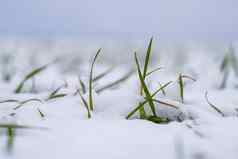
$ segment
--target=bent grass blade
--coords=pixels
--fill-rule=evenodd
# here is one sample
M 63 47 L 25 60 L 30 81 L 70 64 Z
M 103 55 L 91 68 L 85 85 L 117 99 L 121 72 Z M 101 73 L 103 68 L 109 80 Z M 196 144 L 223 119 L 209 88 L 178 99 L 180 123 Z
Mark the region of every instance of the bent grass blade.
M 89 84 L 89 97 L 88 101 L 89 99 L 89 104 L 90 110 L 92 110 L 93 112 L 94 107 L 93 98 L 92 91 L 93 87 L 92 89 L 93 79 L 93 69 L 97 58 L 101 51 L 101 47 L 97 52 L 95 56 L 94 57 L 91 67 L 90 71 Z

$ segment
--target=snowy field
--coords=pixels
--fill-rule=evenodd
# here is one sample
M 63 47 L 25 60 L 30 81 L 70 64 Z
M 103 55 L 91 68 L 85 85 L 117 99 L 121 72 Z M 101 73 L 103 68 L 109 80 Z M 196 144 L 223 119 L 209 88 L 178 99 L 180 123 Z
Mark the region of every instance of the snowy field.
M 89 159 L 139 159 L 152 158 L 175 159 L 238 159 L 238 100 L 237 95 L 238 83 L 237 79 L 238 67 L 236 60 L 236 45 L 216 44 L 207 45 L 199 44 L 172 45 L 160 44 L 157 38 L 152 46 L 151 59 L 149 63 L 148 72 L 154 68 L 161 67 L 160 71 L 152 72 L 144 81 L 150 94 L 164 86 L 151 100 L 145 93 L 141 93 L 141 85 L 134 57 L 134 51 L 138 52 L 140 67 L 143 73 L 144 62 L 148 45 L 148 40 L 134 41 L 106 41 L 97 43 L 88 41 L 61 40 L 55 41 L 41 41 L 2 39 L 0 45 L 0 130 L 1 134 L 0 141 L 0 159 L 8 159 L 76 159 L 80 158 Z M 93 110 L 88 112 L 90 91 L 89 81 L 91 65 L 98 48 L 102 49 L 94 64 L 92 87 Z M 149 101 L 144 105 L 145 117 L 141 108 L 127 119 L 129 113 L 137 107 L 142 101 Z M 152 111 L 150 101 L 154 105 L 156 118 Z M 42 68 L 38 73 L 32 74 L 38 68 Z

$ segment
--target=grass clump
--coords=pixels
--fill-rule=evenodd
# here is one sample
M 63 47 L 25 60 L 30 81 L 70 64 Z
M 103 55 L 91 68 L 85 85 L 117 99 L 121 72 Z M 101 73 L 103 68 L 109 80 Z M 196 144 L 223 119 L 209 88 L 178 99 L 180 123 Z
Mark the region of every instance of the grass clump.
M 164 118 L 160 117 L 156 114 L 155 103 L 157 103 L 165 105 L 170 107 L 177 108 L 177 107 L 173 105 L 166 102 L 161 101 L 153 98 L 155 95 L 161 91 L 163 91 L 165 87 L 166 87 L 172 83 L 172 81 L 169 82 L 162 86 L 156 91 L 153 93 L 150 92 L 148 87 L 146 84 L 145 79 L 142 73 L 137 55 L 135 52 L 134 56 L 136 64 L 139 80 L 140 80 L 141 88 L 142 96 L 143 94 L 145 95 L 144 99 L 146 99 L 142 102 L 139 102 L 139 105 L 126 116 L 126 119 L 128 119 L 132 117 L 138 110 L 139 112 L 141 120 L 142 119 L 154 122 L 155 123 L 165 123 L 169 121 L 167 118 Z M 145 112 L 144 105 L 147 104 L 147 102 L 149 106 L 152 113 L 153 114 L 148 114 Z
M 144 101 L 139 102 L 138 106 L 129 113 L 126 117 L 126 119 L 132 118 L 131 117 L 137 112 L 139 113 L 140 119 L 142 119 L 154 122 L 155 123 L 162 123 L 170 121 L 166 118 L 163 118 L 157 115 L 155 107 L 155 103 L 170 107 L 177 109 L 178 109 L 178 107 L 174 105 L 163 101 L 158 99 L 154 99 L 155 95 L 160 92 L 161 92 L 165 95 L 166 94 L 164 89 L 173 82 L 171 81 L 163 85 L 162 86 L 160 82 L 159 84 L 160 86 L 158 90 L 157 90 L 153 93 L 151 93 L 146 83 L 146 77 L 150 76 L 151 75 L 155 72 L 161 69 L 161 67 L 159 67 L 151 71 L 148 71 L 149 64 L 151 55 L 151 50 L 152 46 L 153 38 L 151 38 L 147 49 L 146 56 L 144 62 L 143 72 L 141 68 L 136 51 L 134 54 L 134 57 L 136 65 L 138 75 L 140 83 L 140 95 L 144 97 Z M 151 113 L 146 112 L 145 110 L 145 106 L 147 103 L 150 108 L 151 112 Z M 181 74 L 180 81 L 181 80 L 180 84 L 183 84 L 183 81 L 181 79 L 184 78 Z M 184 86 L 180 87 L 183 88 L 183 87 Z

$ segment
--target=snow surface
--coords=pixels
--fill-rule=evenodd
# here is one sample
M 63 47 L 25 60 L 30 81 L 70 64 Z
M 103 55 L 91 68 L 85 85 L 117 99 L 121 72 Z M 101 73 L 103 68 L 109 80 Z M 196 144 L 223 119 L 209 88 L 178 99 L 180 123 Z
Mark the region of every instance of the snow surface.
M 209 49 L 205 47 L 186 47 L 173 49 L 164 47 L 154 51 L 153 56 L 157 53 L 161 56 L 154 56 L 152 64 L 156 66 L 158 62 L 156 59 L 160 59 L 160 66 L 166 67 L 152 76 L 147 80 L 152 92 L 157 89 L 160 83 L 164 84 L 172 80 L 173 84 L 166 88 L 166 96 L 158 94 L 156 98 L 176 105 L 179 109 L 171 108 L 161 104 L 156 105 L 156 110 L 159 115 L 175 120 L 179 115 L 183 114 L 183 122 L 173 121 L 168 124 L 158 124 L 138 119 L 138 114 L 134 115 L 132 119 L 126 121 L 125 116 L 143 99 L 139 96 L 138 79 L 136 72 L 126 81 L 111 89 L 106 90 L 98 94 L 94 92 L 95 107 L 91 119 L 87 119 L 87 112 L 79 96 L 74 96 L 75 90 L 79 88 L 78 75 L 85 83 L 88 79 L 89 63 L 90 56 L 82 53 L 76 56 L 79 50 L 87 52 L 94 51 L 92 46 L 87 48 L 79 49 L 67 45 L 63 47 L 60 43 L 49 46 L 50 44 L 39 45 L 26 43 L 20 44 L 5 42 L 2 46 L 1 60 L 10 56 L 10 61 L 2 60 L 1 65 L 1 79 L 7 73 L 13 74 L 11 80 L 7 82 L 3 80 L 0 84 L 0 100 L 16 99 L 22 101 L 32 98 L 46 99 L 51 92 L 66 82 L 68 87 L 63 88 L 59 93 L 67 93 L 66 97 L 52 100 L 41 103 L 33 101 L 14 111 L 17 103 L 0 103 L 0 123 L 7 123 L 32 126 L 36 129 L 17 129 L 14 139 L 13 148 L 9 151 L 7 141 L 6 130 L 1 127 L 0 150 L 0 158 L 21 159 L 63 159 L 67 158 L 74 159 L 78 158 L 93 159 L 131 159 L 154 158 L 177 159 L 236 159 L 238 155 L 238 121 L 237 114 L 238 102 L 236 86 L 238 84 L 233 71 L 229 77 L 227 88 L 222 90 L 218 89 L 222 78 L 219 68 L 223 54 L 216 53 L 217 49 Z M 102 52 L 102 59 L 96 62 L 95 75 L 111 67 L 115 67 L 112 72 L 96 83 L 95 90 L 110 82 L 118 79 L 134 67 L 133 54 L 125 53 L 106 58 Z M 29 80 L 24 87 L 25 93 L 15 95 L 13 92 L 20 80 L 32 69 L 48 63 L 54 60 L 60 57 L 57 62 L 35 77 L 35 92 L 29 93 L 32 84 Z M 186 80 L 185 95 L 185 104 L 181 104 L 177 79 L 180 72 L 196 78 L 196 82 Z M 207 104 L 204 95 L 208 90 L 208 99 L 225 114 L 224 118 Z M 43 119 L 40 115 L 37 107 L 46 115 Z M 117 52 L 125 50 L 125 48 L 118 48 Z M 118 62 L 115 57 L 123 56 Z M 127 62 L 120 65 L 122 59 Z M 132 61 L 128 64 L 127 56 Z M 220 47 L 220 53 L 225 49 Z M 88 93 L 83 96 L 87 99 Z M 143 53 L 143 49 L 138 51 Z M 11 116 L 12 112 L 16 115 Z

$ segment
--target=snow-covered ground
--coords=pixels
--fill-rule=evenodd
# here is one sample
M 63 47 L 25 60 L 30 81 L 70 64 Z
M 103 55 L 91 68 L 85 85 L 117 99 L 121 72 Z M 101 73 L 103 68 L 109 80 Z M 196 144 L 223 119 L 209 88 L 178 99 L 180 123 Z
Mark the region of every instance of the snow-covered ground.
M 75 95 L 76 90 L 80 87 L 78 76 L 88 86 L 89 69 L 92 57 L 100 45 L 88 42 L 80 43 L 69 41 L 59 41 L 55 43 L 51 41 L 40 42 L 18 41 L 9 41 L 3 40 L 0 47 L 0 74 L 1 82 L 0 101 L 13 100 L 23 101 L 31 99 L 39 99 L 43 102 L 35 101 L 28 102 L 18 109 L 13 109 L 19 105 L 15 102 L 8 102 L 0 103 L 0 124 L 13 124 L 30 126 L 30 129 L 15 128 L 13 139 L 8 137 L 6 128 L 1 128 L 0 147 L 0 158 L 25 159 L 29 158 L 40 159 L 63 159 L 68 158 L 73 159 L 80 158 L 93 159 L 97 158 L 102 159 L 162 158 L 169 159 L 236 159 L 238 155 L 238 112 L 237 79 L 234 72 L 231 68 L 225 89 L 219 89 L 223 76 L 219 68 L 227 49 L 225 45 L 214 46 L 186 45 L 173 47 L 169 46 L 154 46 L 153 53 L 153 60 L 150 68 L 162 65 L 163 69 L 151 75 L 147 82 L 152 92 L 158 88 L 160 83 L 164 84 L 169 81 L 174 82 L 164 89 L 167 95 L 157 94 L 156 98 L 174 105 L 178 107 L 178 110 L 161 104 L 156 104 L 156 114 L 173 120 L 167 124 L 157 124 L 144 120 L 140 120 L 137 113 L 129 120 L 124 119 L 133 110 L 142 99 L 139 95 L 139 81 L 136 71 L 126 80 L 111 88 L 98 93 L 96 91 L 108 84 L 119 79 L 130 71 L 135 68 L 135 62 L 133 58 L 133 51 L 138 51 L 141 60 L 146 50 L 146 41 L 140 42 L 134 45 L 126 43 L 104 43 L 102 52 L 99 57 L 94 70 L 95 76 L 111 68 L 113 69 L 106 76 L 94 83 L 94 91 L 93 95 L 95 109 L 92 113 L 92 119 L 87 119 L 87 111 L 79 95 Z M 52 62 L 50 66 L 31 80 L 26 82 L 23 89 L 25 93 L 15 94 L 14 91 L 25 75 L 33 69 Z M 187 79 L 184 94 L 184 105 L 181 101 L 178 82 L 179 73 L 195 78 L 196 82 Z M 46 100 L 50 93 L 62 85 L 66 85 L 58 93 L 65 93 L 65 97 Z M 204 92 L 208 92 L 209 101 L 225 114 L 225 118 L 207 103 Z M 182 113 L 182 118 L 180 122 L 176 120 Z M 88 100 L 88 92 L 82 96 Z M 40 113 L 44 114 L 43 118 Z

